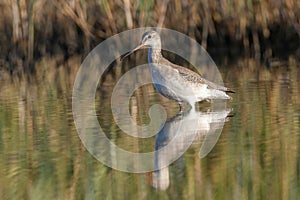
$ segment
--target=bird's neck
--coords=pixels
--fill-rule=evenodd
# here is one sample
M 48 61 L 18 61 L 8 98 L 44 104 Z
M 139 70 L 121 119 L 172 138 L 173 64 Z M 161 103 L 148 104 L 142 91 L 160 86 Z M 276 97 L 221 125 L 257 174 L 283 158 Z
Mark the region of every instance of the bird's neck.
M 161 57 L 161 49 L 159 48 L 149 48 L 148 53 L 148 62 L 151 63 L 159 63 L 159 61 Z

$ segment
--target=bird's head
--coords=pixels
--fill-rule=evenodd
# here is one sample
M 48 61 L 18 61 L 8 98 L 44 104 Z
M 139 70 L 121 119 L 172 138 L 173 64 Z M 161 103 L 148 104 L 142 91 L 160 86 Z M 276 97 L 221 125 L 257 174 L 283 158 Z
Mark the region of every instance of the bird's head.
M 153 30 L 145 32 L 142 36 L 142 38 L 139 44 L 139 45 L 129 52 L 124 55 L 123 55 L 121 59 L 123 59 L 127 56 L 134 52 L 135 51 L 139 49 L 146 48 L 151 48 L 160 49 L 161 47 L 161 40 L 159 34 L 155 31 Z
M 155 31 L 151 30 L 153 31 L 149 31 L 144 33 L 140 42 L 139 46 L 144 47 L 159 48 L 160 50 L 161 46 L 161 40 L 159 34 Z

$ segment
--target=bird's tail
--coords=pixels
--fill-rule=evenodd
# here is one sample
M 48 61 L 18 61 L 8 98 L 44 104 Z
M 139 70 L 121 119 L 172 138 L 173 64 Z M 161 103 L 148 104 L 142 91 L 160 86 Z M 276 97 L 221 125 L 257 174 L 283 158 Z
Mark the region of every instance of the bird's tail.
M 226 89 L 221 91 L 223 91 L 229 93 L 235 93 L 235 91 L 229 88 L 223 87 Z
M 225 91 L 224 91 L 217 89 L 213 89 L 211 90 L 210 91 L 210 95 L 209 93 L 208 99 L 231 99 L 231 97 L 226 94 Z
M 217 85 L 216 84 L 214 89 L 224 92 L 229 93 L 235 93 L 235 91 L 229 88 L 223 86 Z
M 208 86 L 209 89 L 213 89 L 218 90 L 224 92 L 231 93 L 235 93 L 235 91 L 229 88 L 216 84 L 207 80 L 205 80 L 205 82 Z

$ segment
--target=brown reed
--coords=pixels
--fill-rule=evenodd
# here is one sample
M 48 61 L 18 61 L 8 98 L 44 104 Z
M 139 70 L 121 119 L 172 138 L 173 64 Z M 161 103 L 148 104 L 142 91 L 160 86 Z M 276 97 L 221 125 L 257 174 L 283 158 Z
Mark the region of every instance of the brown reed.
M 276 1 L 268 0 L 229 0 L 211 1 L 205 0 L 187 1 L 177 0 L 149 1 L 143 0 L 137 1 L 121 0 L 72 0 L 68 1 L 58 0 L 49 1 L 45 0 L 3 0 L 0 4 L 0 19 L 4 20 L 0 25 L 1 34 L 0 39 L 2 46 L 0 59 L 6 61 L 19 59 L 32 61 L 36 58 L 44 55 L 63 54 L 67 57 L 76 54 L 86 53 L 99 42 L 112 35 L 127 29 L 145 26 L 156 26 L 174 29 L 194 37 L 206 48 L 213 50 L 224 49 L 228 53 L 234 47 L 244 50 L 245 55 L 251 55 L 258 58 L 263 54 L 273 56 L 275 48 L 289 48 L 296 52 L 299 45 L 300 25 L 300 2 L 296 0 L 280 0 Z M 282 43 L 287 41 L 289 45 Z

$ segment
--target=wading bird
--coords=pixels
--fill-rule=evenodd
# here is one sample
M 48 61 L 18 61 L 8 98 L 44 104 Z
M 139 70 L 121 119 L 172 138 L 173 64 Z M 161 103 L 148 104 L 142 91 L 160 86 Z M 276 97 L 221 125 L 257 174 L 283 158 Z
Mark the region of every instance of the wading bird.
M 150 66 L 150 70 L 154 86 L 157 91 L 164 96 L 170 99 L 178 102 L 180 107 L 180 111 L 182 111 L 182 102 L 188 103 L 193 108 L 195 107 L 195 103 L 201 101 L 205 100 L 220 99 L 230 99 L 226 92 L 230 93 L 234 93 L 234 91 L 230 89 L 220 85 L 214 83 L 207 80 L 202 77 L 197 73 L 184 67 L 172 63 L 163 57 L 161 53 L 161 39 L 159 34 L 155 31 L 152 30 L 144 33 L 140 42 L 138 46 L 131 51 L 122 56 L 122 60 L 127 56 L 139 49 L 147 47 L 148 48 L 148 61 Z

